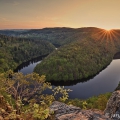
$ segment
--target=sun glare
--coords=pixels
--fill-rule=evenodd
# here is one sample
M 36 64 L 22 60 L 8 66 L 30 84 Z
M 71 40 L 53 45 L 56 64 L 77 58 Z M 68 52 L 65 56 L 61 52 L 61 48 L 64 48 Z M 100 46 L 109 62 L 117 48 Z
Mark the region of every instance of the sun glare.
M 102 29 L 106 30 L 107 31 L 111 31 L 112 29 L 112 27 L 103 27 Z
M 111 29 L 104 29 L 107 31 L 111 31 Z
M 119 32 L 116 31 L 112 29 L 101 29 L 101 30 L 94 34 L 93 35 L 93 36 L 95 39 L 100 41 L 103 42 L 103 41 L 106 42 L 106 46 L 109 42 L 109 44 L 113 44 L 118 43 L 120 35 Z
M 106 32 L 109 32 L 113 29 L 105 29 Z

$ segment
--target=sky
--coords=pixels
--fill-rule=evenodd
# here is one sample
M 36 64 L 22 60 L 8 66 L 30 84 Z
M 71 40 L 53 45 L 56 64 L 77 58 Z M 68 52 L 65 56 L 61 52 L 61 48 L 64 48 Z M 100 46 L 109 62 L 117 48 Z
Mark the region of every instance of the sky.
M 38 29 L 48 27 L 69 27 L 73 28 L 88 27 L 95 27 L 107 29 L 120 29 L 120 0 L 0 0 L 0 29 Z

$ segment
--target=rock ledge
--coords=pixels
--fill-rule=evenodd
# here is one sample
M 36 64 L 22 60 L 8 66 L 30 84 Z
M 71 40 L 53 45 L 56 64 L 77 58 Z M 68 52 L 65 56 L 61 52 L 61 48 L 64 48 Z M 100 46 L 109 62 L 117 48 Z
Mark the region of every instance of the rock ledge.
M 118 91 L 114 91 L 111 96 L 107 103 L 106 108 L 104 111 L 105 112 L 98 110 L 82 110 L 81 108 L 70 105 L 67 105 L 63 103 L 57 101 L 53 102 L 53 103 L 50 107 L 50 111 L 55 113 L 55 120 L 120 120 L 120 90 L 116 90 Z

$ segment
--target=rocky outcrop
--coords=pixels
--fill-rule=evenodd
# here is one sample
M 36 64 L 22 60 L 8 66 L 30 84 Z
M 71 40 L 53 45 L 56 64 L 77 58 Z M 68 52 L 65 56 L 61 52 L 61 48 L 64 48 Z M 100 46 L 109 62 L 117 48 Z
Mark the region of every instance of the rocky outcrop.
M 57 101 L 53 102 L 53 103 L 50 107 L 50 111 L 53 112 L 54 112 L 55 116 L 55 120 L 120 120 L 120 90 L 114 92 L 113 93 L 110 98 L 106 106 L 106 108 L 104 112 L 99 110 L 83 110 L 78 107 L 73 106 L 71 105 L 67 105 L 63 103 Z
M 116 120 L 120 120 L 120 90 L 113 92 L 112 95 L 109 100 L 106 107 L 105 112 L 104 110 L 105 115 L 111 118 Z
M 63 103 L 55 101 L 50 107 L 50 111 L 53 112 L 54 112 L 55 115 L 55 119 L 58 120 L 109 120 L 109 118 L 104 115 L 102 111 L 96 110 L 82 110 L 78 107 L 76 107 L 71 105 L 67 105 Z
M 55 120 L 120 120 L 120 90 L 113 92 L 106 106 L 106 110 L 105 108 L 104 113 L 103 111 L 90 109 L 88 110 L 82 110 L 81 108 L 70 105 L 66 105 L 65 103 L 57 102 L 59 101 L 54 101 L 50 107 L 50 111 L 52 114 L 53 112 L 55 116 Z M 16 117 L 16 119 L 9 119 L 8 117 L 9 115 L 12 111 L 12 107 L 6 102 L 5 101 L 3 96 L 1 94 L 0 97 L 0 120 L 23 120 L 22 118 Z M 48 120 L 50 120 L 49 118 Z M 53 120 L 52 118 L 51 120 Z

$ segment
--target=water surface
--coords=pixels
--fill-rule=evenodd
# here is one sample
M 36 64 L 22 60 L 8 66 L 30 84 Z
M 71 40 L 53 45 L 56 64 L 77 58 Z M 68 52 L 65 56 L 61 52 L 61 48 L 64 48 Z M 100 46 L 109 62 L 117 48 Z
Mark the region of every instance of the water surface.
M 62 84 L 66 87 L 64 88 L 68 88 L 72 90 L 73 90 L 73 91 L 69 93 L 69 98 L 73 99 L 74 98 L 78 98 L 83 99 L 87 98 L 104 93 L 109 92 L 113 92 L 116 88 L 120 80 L 120 59 L 115 59 L 117 60 L 113 60 L 109 66 L 108 64 L 108 67 L 103 70 L 97 75 L 94 78 L 90 79 L 87 80 L 83 82 L 78 82 L 78 80 L 76 84 L 76 82 L 72 83 L 68 82 L 64 84 L 64 83 Z M 23 73 L 24 74 L 32 73 L 34 68 L 37 64 L 41 62 L 40 58 L 39 60 L 35 61 L 37 60 L 30 62 L 29 60 L 29 66 L 28 63 L 26 67 L 24 64 L 22 68 L 21 66 L 21 69 L 17 70 Z M 49 93 L 49 91 L 46 91 L 46 93 Z M 54 83 L 53 88 L 55 85 Z

